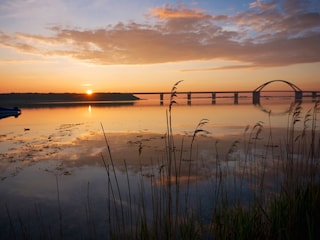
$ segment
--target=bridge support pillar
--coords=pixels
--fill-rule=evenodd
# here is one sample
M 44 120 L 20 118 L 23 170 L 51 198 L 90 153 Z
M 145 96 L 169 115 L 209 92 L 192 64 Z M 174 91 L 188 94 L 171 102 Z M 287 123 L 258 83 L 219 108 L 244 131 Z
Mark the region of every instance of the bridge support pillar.
M 301 102 L 302 100 L 302 94 L 303 96 L 302 91 L 295 91 L 295 102 Z
M 239 96 L 238 92 L 235 92 L 234 95 L 234 104 L 238 104 L 238 94 Z
M 312 92 L 312 101 L 315 102 L 317 98 L 317 92 Z
M 160 105 L 163 105 L 164 94 L 162 93 L 160 93 Z
M 212 94 L 212 104 L 216 104 L 216 94 L 214 91 Z
M 260 104 L 260 91 L 254 91 L 252 94 L 253 104 L 255 105 Z
M 187 95 L 187 101 L 188 105 L 191 105 L 191 92 L 188 92 Z

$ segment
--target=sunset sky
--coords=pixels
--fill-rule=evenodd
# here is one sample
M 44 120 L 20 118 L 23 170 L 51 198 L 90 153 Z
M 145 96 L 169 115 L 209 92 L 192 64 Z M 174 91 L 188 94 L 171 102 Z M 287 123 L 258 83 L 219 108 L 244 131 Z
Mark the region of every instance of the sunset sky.
M 178 0 L 174 1 L 158 0 L 13 0 L 1 0 L 0 11 L 0 69 L 1 83 L 0 92 L 85 92 L 89 89 L 97 92 L 169 91 L 174 83 L 180 80 L 185 80 L 178 88 L 182 91 L 194 91 L 251 90 L 268 81 L 278 79 L 290 81 L 304 90 L 320 90 L 320 0 Z

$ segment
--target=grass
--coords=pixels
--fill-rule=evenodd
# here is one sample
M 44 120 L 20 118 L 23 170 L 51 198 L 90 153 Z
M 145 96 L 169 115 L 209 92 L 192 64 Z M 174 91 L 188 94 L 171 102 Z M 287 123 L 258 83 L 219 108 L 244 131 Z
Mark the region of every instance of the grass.
M 214 167 L 203 172 L 206 159 L 200 159 L 197 149 L 197 138 L 209 132 L 205 129 L 208 119 L 201 119 L 196 126 L 192 136 L 177 141 L 172 126 L 176 93 L 180 81 L 172 86 L 169 106 L 166 112 L 167 127 L 164 142 L 165 156 L 155 158 L 158 162 L 150 164 L 154 167 L 148 177 L 142 173 L 142 167 L 136 183 L 131 179 L 126 161 L 123 162 L 125 184 L 121 185 L 112 154 L 112 150 L 102 124 L 101 126 L 108 154 L 100 154 L 106 173 L 107 182 L 106 193 L 107 208 L 100 211 L 105 211 L 106 220 L 103 225 L 109 239 L 319 239 L 320 229 L 317 224 L 320 220 L 320 185 L 319 178 L 320 142 L 317 115 L 319 111 L 319 101 L 303 117 L 301 103 L 293 103 L 288 118 L 286 135 L 282 142 L 275 139 L 272 130 L 271 112 L 269 112 L 269 121 L 265 130 L 265 123 L 258 122 L 252 127 L 245 127 L 242 139 L 235 139 L 226 154 L 221 153 L 219 141 L 213 142 L 211 147 L 215 150 Z M 54 234 L 45 225 L 40 206 L 36 207 L 40 228 L 41 236 L 57 236 L 61 239 L 65 239 L 63 211 L 60 201 L 58 179 L 56 179 L 57 189 L 59 234 Z M 95 219 L 90 192 L 90 185 L 88 182 L 86 207 L 87 231 L 86 239 L 99 239 L 97 220 Z M 6 206 L 11 237 L 21 236 L 30 240 L 32 233 L 28 229 L 28 224 L 19 218 L 20 228 L 14 228 L 11 212 Z M 205 184 L 200 178 L 201 173 L 208 176 Z M 138 149 L 140 158 L 144 147 L 140 144 Z M 182 156 L 186 150 L 189 154 L 187 159 Z M 133 190 L 135 184 L 138 184 L 138 192 Z M 302 124 L 302 129 L 298 127 Z

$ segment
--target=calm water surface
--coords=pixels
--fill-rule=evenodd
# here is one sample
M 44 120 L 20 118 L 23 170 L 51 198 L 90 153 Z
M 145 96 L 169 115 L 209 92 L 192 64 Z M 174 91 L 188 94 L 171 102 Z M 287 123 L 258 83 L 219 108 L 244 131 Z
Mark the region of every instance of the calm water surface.
M 59 222 L 65 223 L 64 238 L 87 237 L 90 231 L 83 228 L 88 226 L 88 196 L 90 196 L 90 206 L 93 206 L 95 227 L 100 237 L 109 236 L 104 227 L 107 221 L 106 207 L 107 197 L 107 174 L 102 158 L 109 162 L 107 148 L 102 130 L 102 125 L 110 146 L 122 190 L 126 196 L 126 172 L 130 175 L 132 192 L 138 192 L 140 176 L 151 176 L 162 163 L 166 155 L 165 134 L 167 130 L 167 119 L 168 101 L 161 106 L 157 100 L 142 100 L 134 103 L 116 104 L 101 104 L 89 103 L 76 106 L 66 105 L 22 109 L 22 114 L 17 118 L 10 117 L 0 120 L 0 189 L 1 193 L 0 208 L 0 236 L 14 237 L 24 236 L 21 230 L 26 228 L 31 235 L 41 238 L 40 230 L 50 228 L 54 237 L 59 231 Z M 240 99 L 237 105 L 233 104 L 233 99 L 219 99 L 215 105 L 210 104 L 210 99 L 196 99 L 188 106 L 186 99 L 178 99 L 172 110 L 172 123 L 177 149 L 181 151 L 182 159 L 187 159 L 190 155 L 190 144 L 193 133 L 201 119 L 208 119 L 208 123 L 201 127 L 204 131 L 196 138 L 192 158 L 198 158 L 205 170 L 201 169 L 193 173 L 196 179 L 201 180 L 202 184 L 191 196 L 202 196 L 205 200 L 209 182 L 204 180 L 211 174 L 217 161 L 217 151 L 223 159 L 238 139 L 242 139 L 247 125 L 251 130 L 259 121 L 263 126 L 264 132 L 269 132 L 270 127 L 276 131 L 278 139 L 284 140 L 285 130 L 288 123 L 288 110 L 293 99 L 264 99 L 261 106 L 252 105 L 249 99 Z M 306 100 L 302 105 L 302 116 L 315 104 Z M 124 170 L 124 160 L 128 170 Z M 43 231 L 43 236 L 49 231 Z M 303 128 L 302 124 L 296 127 Z

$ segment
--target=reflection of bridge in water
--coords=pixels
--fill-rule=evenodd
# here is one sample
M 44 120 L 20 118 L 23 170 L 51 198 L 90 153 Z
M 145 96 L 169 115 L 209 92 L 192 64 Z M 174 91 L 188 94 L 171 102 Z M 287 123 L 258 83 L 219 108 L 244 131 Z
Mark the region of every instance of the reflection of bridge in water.
M 197 91 L 181 92 L 177 92 L 178 95 L 182 94 L 187 96 L 187 103 L 191 105 L 192 95 L 207 94 L 211 94 L 212 104 L 216 104 L 216 99 L 219 95 L 223 96 L 233 94 L 234 104 L 238 104 L 240 96 L 252 96 L 252 103 L 256 105 L 260 103 L 261 95 L 261 91 L 268 85 L 275 82 L 280 82 L 290 86 L 293 90 L 278 90 L 264 91 L 262 92 L 275 93 L 283 93 L 281 94 L 290 93 L 294 93 L 294 98 L 296 102 L 301 102 L 305 98 L 311 98 L 314 102 L 320 95 L 320 91 L 304 91 L 292 83 L 284 80 L 273 80 L 265 83 L 261 85 L 255 89 L 251 91 Z M 164 99 L 164 95 L 171 95 L 171 92 L 135 92 L 131 94 L 140 95 L 160 95 L 160 104 L 163 104 Z M 288 97 L 288 95 L 281 95 L 276 96 L 272 95 L 267 97 Z

